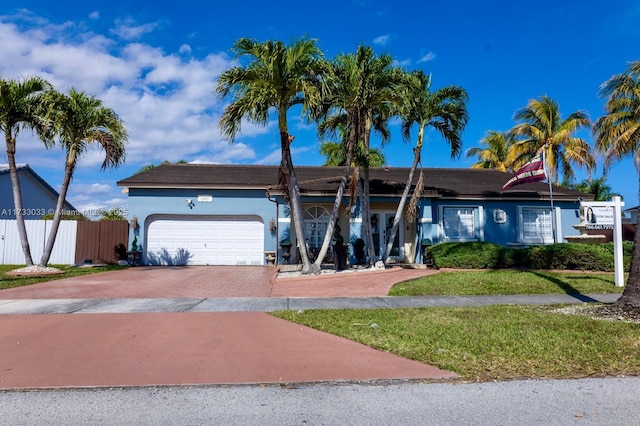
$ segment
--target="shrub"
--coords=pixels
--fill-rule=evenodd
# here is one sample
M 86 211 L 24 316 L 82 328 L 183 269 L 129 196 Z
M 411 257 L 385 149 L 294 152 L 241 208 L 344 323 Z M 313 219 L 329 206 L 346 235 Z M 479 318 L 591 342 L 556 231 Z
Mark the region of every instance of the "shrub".
M 516 248 L 504 247 L 493 243 L 479 242 L 468 242 L 466 243 L 440 243 L 428 248 L 428 254 L 434 257 L 434 266 L 465 269 L 491 269 L 510 268 L 609 271 L 614 271 L 613 244 L 593 245 L 574 243 L 564 243 Z M 624 242 L 623 252 L 625 272 L 629 270 L 632 244 Z

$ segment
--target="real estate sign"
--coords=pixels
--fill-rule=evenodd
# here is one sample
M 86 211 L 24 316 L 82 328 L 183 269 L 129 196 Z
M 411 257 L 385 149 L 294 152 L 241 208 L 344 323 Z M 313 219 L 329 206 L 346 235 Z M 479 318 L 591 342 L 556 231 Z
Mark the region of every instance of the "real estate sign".
M 584 217 L 585 229 L 613 229 L 614 257 L 615 279 L 615 285 L 620 287 L 624 286 L 624 273 L 622 243 L 622 208 L 624 204 L 619 196 L 614 196 L 610 202 L 581 202 L 581 207 L 584 212 Z
M 582 205 L 584 213 L 584 219 L 585 229 L 590 230 L 603 230 L 607 229 L 611 230 L 614 229 L 614 207 L 613 203 L 607 203 L 607 205 L 602 205 L 605 203 L 599 202 L 583 202 Z

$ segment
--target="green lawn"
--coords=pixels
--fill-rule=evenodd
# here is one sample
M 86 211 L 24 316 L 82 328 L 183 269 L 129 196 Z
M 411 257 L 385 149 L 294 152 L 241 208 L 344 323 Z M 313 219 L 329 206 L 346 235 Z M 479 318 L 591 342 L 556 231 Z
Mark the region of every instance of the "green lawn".
M 556 312 L 557 306 L 489 306 L 488 307 L 348 310 L 311 310 L 300 313 L 291 311 L 272 313 L 278 317 L 350 339 L 372 347 L 458 373 L 466 380 L 483 381 L 525 378 L 569 378 L 610 375 L 640 375 L 640 324 L 592 319 L 585 315 L 569 315 Z M 483 295 L 577 293 L 620 293 L 623 289 L 614 287 L 614 274 L 496 270 L 446 272 L 397 284 L 389 295 Z
M 595 320 L 583 315 L 570 315 L 553 312 L 556 307 L 507 305 L 472 308 L 444 308 L 337 310 L 284 311 L 273 313 L 275 316 L 352 340 L 382 350 L 457 373 L 467 380 L 482 381 L 528 378 L 571 378 L 595 376 L 640 375 L 640 324 Z
M 479 270 L 475 271 L 444 272 L 397 284 L 391 290 L 389 294 L 394 296 L 437 295 L 493 295 L 516 294 L 543 294 L 566 293 L 572 294 L 605 293 L 622 293 L 622 287 L 616 287 L 613 273 L 550 272 L 503 270 Z
M 84 268 L 68 267 L 68 265 L 50 265 L 50 266 L 63 270 L 65 274 L 55 275 L 50 275 L 39 277 L 17 277 L 6 275 L 6 272 L 23 267 L 25 265 L 0 265 L 0 290 L 3 289 L 18 287 L 46 281 L 77 276 L 121 269 L 124 267 L 113 265 L 107 265 L 98 267 Z

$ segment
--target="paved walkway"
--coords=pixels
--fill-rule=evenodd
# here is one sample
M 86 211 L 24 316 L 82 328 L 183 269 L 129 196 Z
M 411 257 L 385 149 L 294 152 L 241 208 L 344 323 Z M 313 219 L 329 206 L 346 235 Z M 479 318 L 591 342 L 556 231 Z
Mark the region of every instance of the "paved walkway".
M 561 303 L 615 300 L 620 295 L 463 297 L 386 297 L 388 291 L 395 283 L 435 272 L 431 270 L 410 270 L 398 268 L 382 271 L 368 271 L 319 276 L 275 279 L 275 269 L 262 267 L 145 267 L 65 279 L 0 291 L 0 389 L 254 383 L 271 383 L 408 379 L 440 380 L 457 378 L 456 374 L 357 344 L 345 339 L 272 317 L 265 312 L 282 309 L 353 308 L 478 305 L 501 303 Z

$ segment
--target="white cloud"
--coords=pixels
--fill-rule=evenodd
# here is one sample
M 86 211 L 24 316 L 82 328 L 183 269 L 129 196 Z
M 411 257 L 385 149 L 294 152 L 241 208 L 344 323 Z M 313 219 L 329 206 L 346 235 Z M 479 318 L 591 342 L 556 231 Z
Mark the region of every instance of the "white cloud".
M 412 64 L 410 59 L 407 59 L 402 61 L 396 60 L 394 60 L 394 65 L 398 67 L 407 67 Z
M 134 20 L 130 18 L 115 21 L 116 26 L 111 31 L 112 33 L 125 40 L 136 40 L 140 38 L 144 35 L 152 32 L 159 27 L 159 23 L 149 23 L 140 25 L 136 24 Z
M 377 45 L 385 46 L 388 42 L 390 39 L 390 35 L 386 34 L 388 35 L 377 36 L 379 37 L 374 38 L 373 43 Z
M 216 78 L 233 64 L 226 54 L 216 53 L 197 59 L 175 53 L 169 53 L 144 43 L 120 43 L 115 40 L 83 29 L 82 23 L 74 24 L 75 33 L 66 36 L 64 31 L 69 32 L 69 25 L 55 25 L 38 18 L 30 17 L 33 29 L 9 22 L 16 17 L 0 16 L 0 75 L 6 79 L 18 79 L 25 76 L 38 75 L 50 81 L 61 93 L 72 87 L 96 96 L 108 107 L 114 109 L 125 124 L 129 135 L 126 160 L 127 170 L 136 170 L 144 164 L 156 164 L 166 160 L 172 161 L 243 162 L 256 158 L 256 152 L 245 142 L 272 129 L 272 123 L 265 127 L 242 122 L 242 143 L 231 144 L 221 136 L 217 123 L 225 105 L 214 93 Z M 17 160 L 28 163 L 55 186 L 62 181 L 64 150 L 55 147 L 43 154 L 43 144 L 27 130 L 19 134 Z M 98 172 L 104 156 L 100 149 L 91 149 L 79 160 L 76 171 L 83 176 L 90 172 Z M 95 191 L 82 186 L 77 176 L 71 183 L 70 192 L 78 203 L 86 203 L 80 198 L 85 190 L 88 198 L 95 197 Z M 128 176 L 116 176 L 110 190 L 119 196 L 115 181 Z M 138 33 L 151 30 L 154 25 L 136 29 Z
M 422 56 L 417 62 L 417 63 L 421 63 L 431 61 L 435 59 L 436 55 L 431 51 L 430 51 L 426 54 L 422 55 Z
M 97 11 L 93 11 L 89 16 L 90 19 L 96 20 L 100 18 L 100 13 Z
M 182 44 L 179 48 L 179 53 L 184 54 L 191 54 L 192 50 L 191 47 L 187 44 Z

